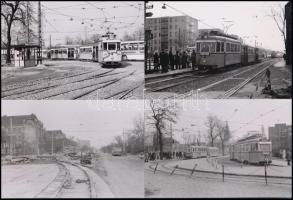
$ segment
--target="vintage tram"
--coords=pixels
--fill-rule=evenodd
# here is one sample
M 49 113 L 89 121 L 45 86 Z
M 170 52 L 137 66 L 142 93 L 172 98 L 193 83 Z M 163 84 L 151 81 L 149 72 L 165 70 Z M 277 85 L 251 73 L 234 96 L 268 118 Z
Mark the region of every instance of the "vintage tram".
M 229 150 L 230 152 L 230 159 L 233 160 L 239 161 L 245 163 L 262 164 L 267 163 L 271 163 L 272 161 L 272 143 L 263 136 L 259 134 L 256 134 L 243 138 L 239 140 L 235 143 L 231 145 Z

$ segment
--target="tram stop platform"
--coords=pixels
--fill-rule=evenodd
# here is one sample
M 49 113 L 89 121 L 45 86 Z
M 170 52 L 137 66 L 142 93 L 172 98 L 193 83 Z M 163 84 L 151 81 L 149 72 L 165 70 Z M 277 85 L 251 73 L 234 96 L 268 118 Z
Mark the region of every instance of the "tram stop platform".
M 188 68 L 184 69 L 170 70 L 168 72 L 164 73 L 163 73 L 159 71 L 160 72 L 155 72 L 151 74 L 146 74 L 145 77 L 146 80 L 149 80 L 157 78 L 161 78 L 171 76 L 183 74 L 192 72 L 193 71 L 192 68 Z

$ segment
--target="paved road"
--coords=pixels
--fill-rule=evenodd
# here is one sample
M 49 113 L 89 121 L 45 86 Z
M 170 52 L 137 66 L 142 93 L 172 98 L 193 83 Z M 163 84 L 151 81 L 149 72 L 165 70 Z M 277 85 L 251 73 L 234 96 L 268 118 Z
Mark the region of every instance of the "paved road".
M 96 171 L 105 181 L 109 186 L 116 198 L 117 197 L 144 197 L 144 162 L 136 157 L 130 157 L 132 156 L 124 157 L 115 157 L 106 154 L 102 154 L 96 161 L 94 167 Z
M 28 100 L 35 99 L 109 99 L 111 98 L 116 99 L 143 99 L 144 70 L 143 66 L 143 62 L 123 62 L 122 67 L 117 68 L 111 67 L 102 68 L 101 64 L 93 62 L 71 61 L 45 61 L 44 66 L 38 67 L 27 68 L 19 70 L 2 70 L 1 77 L 1 81 L 2 85 L 1 90 L 1 95 L 2 99 L 24 99 Z

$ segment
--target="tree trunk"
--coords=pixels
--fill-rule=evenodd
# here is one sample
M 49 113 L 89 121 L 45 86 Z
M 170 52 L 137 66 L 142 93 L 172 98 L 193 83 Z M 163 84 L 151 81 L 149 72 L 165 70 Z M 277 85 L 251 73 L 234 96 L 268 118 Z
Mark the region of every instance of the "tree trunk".
M 225 155 L 224 150 L 224 141 L 222 141 L 222 155 L 224 156 Z
M 7 27 L 7 52 L 6 63 L 9 64 L 11 63 L 11 51 L 10 53 L 11 49 L 11 23 L 9 23 Z
M 156 128 L 158 133 L 159 145 L 159 150 L 160 160 L 164 159 L 163 158 L 163 154 L 162 156 L 163 152 L 163 147 L 162 134 L 158 124 L 156 124 Z

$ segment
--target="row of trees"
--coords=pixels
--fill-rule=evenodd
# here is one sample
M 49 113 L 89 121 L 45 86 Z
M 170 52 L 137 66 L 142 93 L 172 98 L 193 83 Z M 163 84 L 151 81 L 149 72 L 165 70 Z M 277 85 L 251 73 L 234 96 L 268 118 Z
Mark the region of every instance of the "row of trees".
M 154 132 L 155 136 L 154 138 L 158 138 L 158 141 L 154 141 L 153 144 L 154 150 L 160 152 L 160 156 L 162 159 L 163 147 L 163 137 L 172 137 L 172 130 L 169 130 L 167 124 L 172 123 L 176 123 L 177 120 L 179 107 L 176 103 L 169 105 L 164 101 L 157 102 L 151 99 L 150 104 L 150 111 L 147 116 L 147 121 L 148 121 L 147 125 L 154 127 L 156 131 Z M 206 120 L 205 125 L 207 129 L 206 133 L 204 133 L 205 143 L 210 146 L 216 146 L 220 148 L 224 156 L 226 146 L 231 138 L 231 133 L 227 121 L 226 123 L 214 115 L 209 115 Z M 186 144 L 202 145 L 201 139 L 201 135 L 184 133 L 182 129 L 182 138 Z
M 135 154 L 139 153 L 144 151 L 144 121 L 142 117 L 138 117 L 133 120 L 134 128 L 130 131 L 122 133 L 125 135 L 119 135 L 114 138 L 114 141 L 107 145 L 102 147 L 101 151 L 109 153 L 111 153 L 113 147 L 118 147 L 125 148 L 124 151 L 128 153 Z

